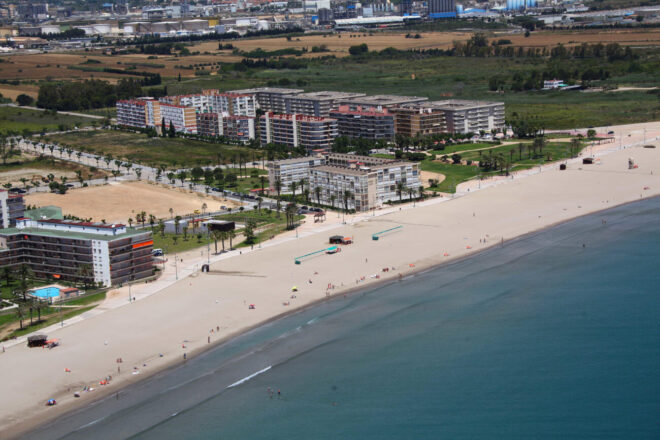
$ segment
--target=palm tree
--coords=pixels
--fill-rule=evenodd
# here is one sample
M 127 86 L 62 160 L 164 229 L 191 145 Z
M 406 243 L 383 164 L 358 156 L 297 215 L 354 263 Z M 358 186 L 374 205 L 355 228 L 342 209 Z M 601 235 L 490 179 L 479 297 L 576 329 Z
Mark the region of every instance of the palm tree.
M 179 232 L 180 222 L 182 218 L 181 216 L 177 215 L 174 220 L 175 232 L 175 234 L 178 234 Z
M 230 242 L 230 250 L 234 249 L 233 248 L 233 240 L 236 236 L 236 231 L 232 229 L 232 230 L 227 231 L 227 235 Z
M 257 203 L 258 211 L 261 212 L 261 207 L 263 200 L 262 196 L 257 198 Z
M 298 186 L 298 183 L 294 181 L 292 181 L 290 185 L 290 188 L 292 192 L 292 200 L 295 201 L 295 193 Z
M 173 208 L 169 208 L 169 212 L 171 216 L 172 219 L 173 217 L 173 212 L 174 212 Z
M 316 186 L 314 189 L 314 192 L 317 200 L 317 204 L 321 205 L 320 204 L 321 188 L 320 186 Z
M 330 203 L 333 209 L 334 207 L 335 209 L 335 204 L 336 198 L 337 198 L 335 194 L 331 194 L 330 197 Z
M 286 223 L 287 223 L 286 228 L 289 229 L 293 229 L 295 224 L 295 219 L 296 207 L 295 203 L 288 203 L 285 209 Z
M 158 223 L 158 228 L 160 232 L 162 238 L 165 234 L 165 224 L 163 220 L 161 218 Z
M 153 214 L 149 214 L 149 222 L 152 229 L 153 231 L 154 225 L 156 222 L 156 218 Z
M 277 194 L 277 215 L 279 219 L 280 214 L 280 210 L 281 206 L 280 197 L 282 186 L 282 185 L 280 178 L 276 179 L 274 183 L 276 192 Z
M 207 206 L 208 207 L 206 203 L 203 203 L 201 207 L 202 208 L 202 212 L 204 215 L 206 208 L 207 210 Z
M 133 220 L 132 218 L 128 218 L 129 227 L 132 227 Z
M 412 187 L 408 187 L 406 190 L 409 196 L 409 200 L 412 200 L 412 198 L 415 192 L 415 189 Z
M 184 237 L 184 241 L 187 241 L 188 226 L 186 224 L 182 229 Z
M 571 157 L 575 157 L 576 153 L 580 150 L 581 144 L 580 139 L 576 138 L 572 138 L 570 144 L 570 153 Z
M 225 250 L 225 241 L 228 237 L 227 235 L 227 231 L 220 231 L 219 233 L 219 237 L 222 243 L 222 251 L 224 254 Z
M 403 193 L 405 190 L 405 186 L 403 182 L 401 181 L 397 181 L 396 184 L 396 192 L 399 197 L 400 201 L 401 203 L 402 201 L 402 197 Z
M 217 243 L 217 242 L 220 237 L 220 232 L 222 231 L 217 230 L 213 230 L 210 232 L 210 236 L 213 238 L 215 247 L 215 254 L 218 254 Z
M 348 212 L 348 203 L 353 197 L 353 195 L 350 190 L 346 189 L 343 193 L 342 196 L 345 209 L 345 212 Z

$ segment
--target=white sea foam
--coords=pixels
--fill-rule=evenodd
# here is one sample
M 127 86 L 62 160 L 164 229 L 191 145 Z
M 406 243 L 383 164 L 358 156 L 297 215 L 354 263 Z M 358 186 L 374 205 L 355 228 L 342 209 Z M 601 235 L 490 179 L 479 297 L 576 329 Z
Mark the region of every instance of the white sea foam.
M 271 369 L 272 367 L 273 366 L 269 366 L 248 376 L 226 387 L 229 388 L 235 387 L 239 385 L 240 385 L 257 376 Z

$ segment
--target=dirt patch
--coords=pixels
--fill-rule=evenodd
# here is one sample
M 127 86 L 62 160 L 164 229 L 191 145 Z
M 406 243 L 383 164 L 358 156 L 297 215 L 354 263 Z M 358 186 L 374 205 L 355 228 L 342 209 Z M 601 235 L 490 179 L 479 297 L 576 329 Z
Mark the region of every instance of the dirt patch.
M 606 31 L 602 30 L 592 31 L 573 31 L 533 32 L 528 38 L 521 34 L 509 35 L 498 35 L 499 38 L 505 38 L 510 40 L 514 46 L 535 47 L 553 47 L 560 43 L 566 46 L 575 46 L 584 43 L 592 44 L 601 43 L 605 44 L 612 43 L 618 43 L 625 46 L 656 46 L 660 45 L 660 30 L 655 29 L 645 30 L 620 30 Z
M 16 186 L 22 185 L 20 178 L 26 178 L 29 182 L 36 181 L 41 182 L 41 178 L 49 174 L 53 174 L 58 182 L 61 178 L 63 176 L 70 180 L 75 179 L 76 175 L 75 172 L 64 171 L 55 169 L 22 168 L 8 171 L 4 171 L 0 173 L 0 183 L 4 184 L 9 182 Z
M 444 174 L 431 172 L 427 171 L 421 171 L 422 186 L 426 188 L 429 187 L 429 180 L 432 179 L 437 180 L 438 184 L 445 180 L 446 176 Z
M 181 215 L 192 214 L 195 210 L 202 211 L 202 205 L 207 204 L 207 210 L 218 210 L 222 205 L 234 208 L 240 205 L 236 202 L 217 197 L 207 196 L 180 189 L 173 189 L 163 186 L 144 182 L 116 183 L 112 182 L 107 185 L 76 189 L 68 191 L 66 195 L 52 194 L 31 194 L 25 197 L 26 203 L 39 206 L 56 205 L 62 208 L 64 214 L 70 214 L 83 218 L 91 218 L 96 221 L 106 220 L 106 222 L 127 222 L 128 218 L 135 218 L 137 213 L 144 211 L 148 214 L 152 214 L 159 218 L 170 218 L 169 208 L 173 209 L 173 215 Z

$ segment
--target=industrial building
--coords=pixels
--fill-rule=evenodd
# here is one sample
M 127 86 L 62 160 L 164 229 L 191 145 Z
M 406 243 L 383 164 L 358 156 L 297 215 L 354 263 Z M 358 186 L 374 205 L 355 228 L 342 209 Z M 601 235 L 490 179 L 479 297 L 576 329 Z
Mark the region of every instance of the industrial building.
M 0 228 L 7 228 L 15 225 L 17 219 L 24 217 L 24 209 L 23 196 L 19 194 L 14 195 L 5 190 L 0 190 Z
M 358 106 L 354 111 L 348 106 L 339 106 L 339 108 L 330 112 L 330 117 L 336 119 L 338 123 L 338 132 L 340 136 L 346 136 L 352 138 L 383 139 L 390 139 L 394 137 L 394 115 L 390 113 L 386 110 L 371 108 L 364 109 Z
M 333 141 L 338 135 L 337 120 L 330 118 L 309 116 L 298 114 L 276 114 L 269 112 L 260 117 L 260 133 L 262 147 L 270 143 L 283 144 L 293 148 L 299 147 L 303 147 L 310 152 L 317 150 L 326 151 L 330 149 Z
M 454 0 L 428 0 L 428 12 L 430 18 L 456 18 L 456 8 Z
M 17 220 L 16 227 L 0 230 L 0 267 L 16 268 L 23 264 L 28 265 L 37 278 L 62 280 L 60 281 L 97 283 L 107 286 L 115 285 L 151 277 L 154 272 L 152 252 L 153 246 L 151 231 L 127 229 L 125 225 L 119 224 L 108 225 L 100 223 L 77 222 L 66 220 L 35 220 L 23 218 Z
M 434 108 L 425 107 L 416 104 L 393 108 L 389 111 L 394 114 L 395 120 L 395 133 L 408 137 L 427 136 L 446 132 L 446 128 L 445 117 L 443 112 Z

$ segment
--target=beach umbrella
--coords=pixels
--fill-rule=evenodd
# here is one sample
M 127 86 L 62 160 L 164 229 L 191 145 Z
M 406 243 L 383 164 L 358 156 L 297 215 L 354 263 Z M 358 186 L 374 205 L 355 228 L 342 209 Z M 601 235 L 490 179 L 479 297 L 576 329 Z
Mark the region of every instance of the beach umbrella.
M 294 286 L 290 289 L 294 292 L 296 292 L 298 290 L 297 286 Z

